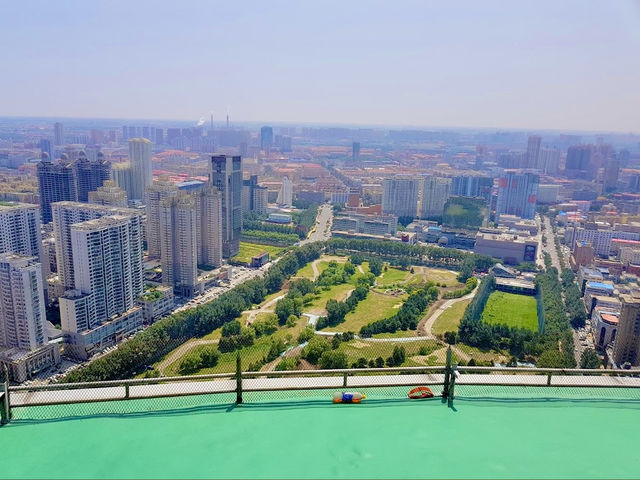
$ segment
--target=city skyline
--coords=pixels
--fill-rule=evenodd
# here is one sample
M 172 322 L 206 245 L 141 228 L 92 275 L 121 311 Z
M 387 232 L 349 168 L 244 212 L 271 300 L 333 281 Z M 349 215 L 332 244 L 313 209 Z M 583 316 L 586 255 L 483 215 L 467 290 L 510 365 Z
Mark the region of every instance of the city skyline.
M 316 5 L 281 3 L 269 7 L 256 3 L 241 10 L 229 5 L 194 2 L 184 8 L 161 4 L 153 9 L 116 2 L 109 7 L 66 2 L 55 6 L 42 3 L 25 25 L 25 11 L 16 5 L 6 7 L 8 29 L 0 35 L 11 48 L 5 62 L 8 74 L 0 80 L 0 87 L 12 92 L 0 114 L 86 117 L 99 112 L 105 117 L 207 119 L 213 110 L 217 122 L 224 121 L 229 110 L 232 121 L 290 123 L 311 122 L 352 124 L 534 129 L 627 132 L 639 129 L 639 99 L 635 89 L 640 69 L 630 61 L 640 45 L 640 6 L 635 2 L 618 2 L 611 5 L 577 2 L 507 5 L 499 3 L 442 5 L 411 3 L 401 10 L 388 3 L 360 3 Z M 119 36 L 107 38 L 94 33 L 112 24 L 119 24 Z M 43 46 L 43 35 L 56 34 L 56 41 Z M 83 81 L 79 84 L 76 70 L 63 65 L 79 64 Z M 138 34 L 140 25 L 148 25 L 144 39 Z M 179 22 L 187 14 L 190 22 Z M 49 71 L 46 82 L 39 81 Z

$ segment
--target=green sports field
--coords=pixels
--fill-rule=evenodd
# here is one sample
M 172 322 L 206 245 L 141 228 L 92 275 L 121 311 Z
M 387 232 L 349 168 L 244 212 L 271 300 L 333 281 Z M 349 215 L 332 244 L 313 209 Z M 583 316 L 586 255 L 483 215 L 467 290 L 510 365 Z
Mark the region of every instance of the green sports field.
M 538 322 L 536 306 L 536 298 L 532 296 L 515 294 L 498 291 L 493 291 L 488 299 L 482 317 L 482 321 L 491 324 L 500 324 L 527 329 L 533 331 L 538 331 Z

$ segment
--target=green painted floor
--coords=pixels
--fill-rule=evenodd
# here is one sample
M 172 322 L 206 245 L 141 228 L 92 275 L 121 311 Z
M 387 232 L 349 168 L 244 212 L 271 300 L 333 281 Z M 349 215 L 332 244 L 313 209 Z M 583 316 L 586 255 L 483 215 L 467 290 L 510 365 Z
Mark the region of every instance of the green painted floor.
M 210 406 L 211 398 L 203 397 L 155 400 L 147 405 L 136 401 L 93 405 L 15 409 L 17 420 L 0 429 L 0 478 L 198 478 L 209 477 L 236 478 L 419 478 L 636 478 L 640 469 L 639 401 L 605 398 L 591 400 L 561 399 L 457 399 L 453 411 L 438 400 L 376 399 L 373 391 L 361 405 L 332 405 L 329 394 L 298 394 L 286 401 L 284 395 L 236 407 L 230 404 Z M 145 410 L 152 406 L 156 411 L 114 415 L 106 412 Z

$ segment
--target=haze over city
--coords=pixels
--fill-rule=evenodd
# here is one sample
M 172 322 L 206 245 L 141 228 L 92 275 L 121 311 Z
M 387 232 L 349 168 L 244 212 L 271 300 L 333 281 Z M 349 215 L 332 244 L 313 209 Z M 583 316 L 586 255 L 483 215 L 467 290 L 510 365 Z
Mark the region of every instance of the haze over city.
M 234 121 L 285 122 L 615 131 L 636 132 L 640 123 L 640 62 L 634 61 L 640 48 L 640 6 L 639 2 L 549 1 L 521 2 L 403 2 L 401 8 L 391 2 L 370 1 L 334 2 L 132 2 L 37 1 L 28 3 L 6 2 L 3 6 L 3 74 L 0 79 L 3 98 L 0 107 L 1 115 L 199 120 L 212 112 L 223 121 L 228 110 Z

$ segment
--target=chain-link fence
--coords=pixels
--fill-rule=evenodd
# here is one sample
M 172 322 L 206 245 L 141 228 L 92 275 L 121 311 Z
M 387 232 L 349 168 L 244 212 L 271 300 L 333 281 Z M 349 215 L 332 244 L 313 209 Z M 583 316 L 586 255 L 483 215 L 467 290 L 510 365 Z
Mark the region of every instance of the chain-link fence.
M 116 381 L 28 386 L 4 387 L 0 403 L 3 420 L 46 421 L 72 417 L 165 414 L 177 415 L 205 409 L 227 409 L 239 404 L 268 407 L 272 405 L 302 407 L 309 404 L 331 402 L 335 392 L 356 392 L 366 395 L 366 403 L 408 401 L 408 392 L 416 387 L 427 387 L 433 394 L 433 400 L 453 406 L 454 401 L 548 401 L 552 400 L 589 401 L 605 400 L 640 401 L 640 371 L 476 367 L 455 365 L 449 352 L 447 364 L 440 366 L 365 368 L 279 371 L 244 371 L 241 356 L 237 356 L 235 372 L 205 375 L 147 378 Z

